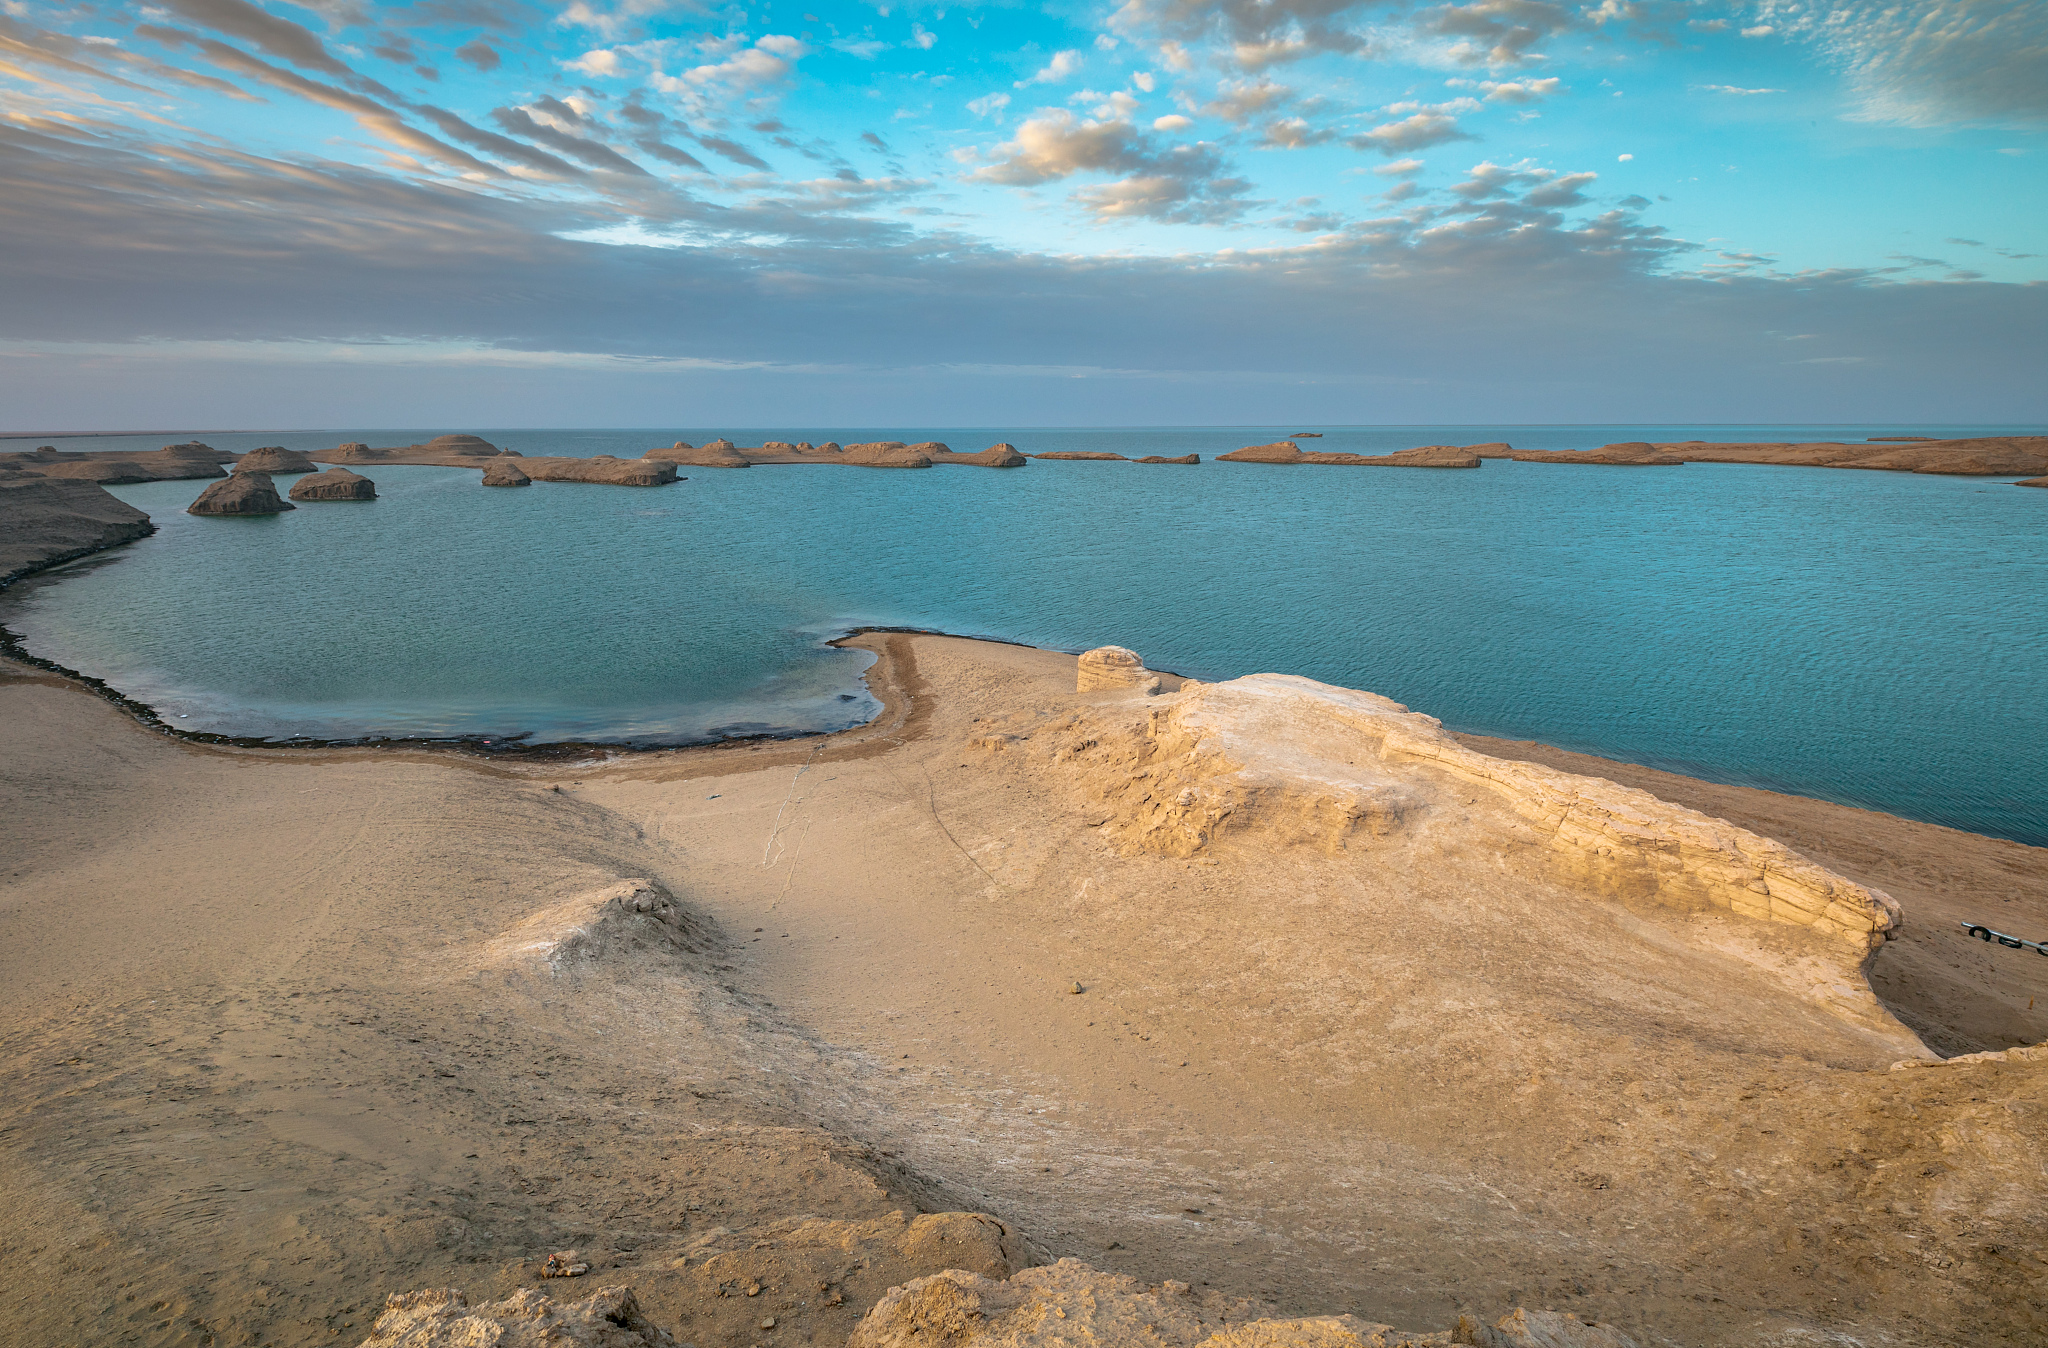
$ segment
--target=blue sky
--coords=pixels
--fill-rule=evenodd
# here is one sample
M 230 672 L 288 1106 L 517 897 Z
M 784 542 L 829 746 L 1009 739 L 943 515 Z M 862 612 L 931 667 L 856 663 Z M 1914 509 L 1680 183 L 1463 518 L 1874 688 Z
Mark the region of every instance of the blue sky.
M 1140 0 L 1098 5 L 550 3 L 180 0 L 126 7 L 0 0 L 0 219 L 6 220 L 0 387 L 33 423 L 364 419 L 349 400 L 403 387 L 405 411 L 454 417 L 515 408 L 544 422 L 635 422 L 681 398 L 728 417 L 782 420 L 798 406 L 870 420 L 1032 416 L 1036 421 L 1247 419 L 1303 408 L 1330 420 L 1931 417 L 2009 421 L 2048 414 L 2038 369 L 2048 291 L 2048 5 L 1995 0 L 1871 3 L 1486 0 L 1437 6 L 1310 0 Z

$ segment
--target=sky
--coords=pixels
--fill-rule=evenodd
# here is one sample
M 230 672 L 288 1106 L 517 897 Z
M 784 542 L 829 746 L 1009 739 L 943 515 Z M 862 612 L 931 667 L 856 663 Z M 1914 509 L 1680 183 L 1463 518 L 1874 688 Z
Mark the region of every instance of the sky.
M 1125 0 L 1121 3 L 774 3 L 172 0 L 140 5 L 0 3 L 0 430 L 405 425 L 779 425 L 1881 421 L 2048 421 L 2048 3 L 2043 0 L 1472 0 Z

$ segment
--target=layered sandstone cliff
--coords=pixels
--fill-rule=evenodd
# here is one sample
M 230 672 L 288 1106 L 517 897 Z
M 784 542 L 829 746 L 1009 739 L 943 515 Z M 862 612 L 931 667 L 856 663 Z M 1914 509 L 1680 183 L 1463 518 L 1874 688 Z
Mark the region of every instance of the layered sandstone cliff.
M 1363 455 L 1335 452 L 1303 451 L 1292 440 L 1248 447 L 1216 457 L 1218 462 L 1294 465 L 1371 466 L 1436 468 L 1476 468 L 1481 466 L 1481 457 L 1472 451 L 1455 446 L 1433 445 L 1382 455 Z
M 1686 910 L 1716 909 L 1811 929 L 1869 951 L 1883 942 L 1901 919 L 1891 898 L 1826 870 L 1781 843 L 1613 782 L 1477 753 L 1444 731 L 1440 722 L 1380 696 L 1293 676 L 1261 674 L 1217 684 L 1188 684 L 1135 724 L 1105 715 L 1077 722 L 1060 752 L 1105 809 L 1103 826 L 1126 846 L 1186 858 L 1236 834 L 1258 833 L 1335 854 L 1399 834 L 1455 827 L 1461 845 L 1490 836 L 1503 848 L 1541 850 L 1553 873 L 1592 893 Z M 1471 809 L 1483 799 L 1497 810 Z
M 155 531 L 147 514 L 123 502 L 93 482 L 29 477 L 0 477 L 0 587 L 24 575 L 140 538 Z

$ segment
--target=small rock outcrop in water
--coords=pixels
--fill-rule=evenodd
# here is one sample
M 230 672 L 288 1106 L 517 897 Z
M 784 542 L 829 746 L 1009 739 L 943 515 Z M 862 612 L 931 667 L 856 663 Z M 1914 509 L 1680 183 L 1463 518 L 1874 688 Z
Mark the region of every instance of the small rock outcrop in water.
M 1590 464 L 1616 466 L 1672 466 L 1682 464 L 1687 460 L 1648 442 L 1620 442 L 1585 451 L 1522 451 L 1511 454 L 1513 460 L 1525 462 Z
M 182 479 L 217 478 L 225 475 L 219 464 L 235 456 L 196 442 L 165 446 L 154 452 L 103 451 L 65 452 L 47 444 L 27 453 L 0 454 L 0 474 L 77 480 L 113 484 Z
M 238 472 L 226 479 L 210 484 L 188 508 L 186 513 L 203 516 L 254 515 L 274 514 L 296 509 L 280 497 L 270 476 L 262 471 Z
M 676 1340 L 645 1316 L 631 1287 L 599 1287 L 594 1294 L 580 1301 L 560 1302 L 535 1289 L 521 1289 L 502 1301 L 471 1307 L 463 1293 L 455 1289 L 432 1289 L 391 1295 L 362 1348 L 676 1348 Z
M 2018 482 L 2014 485 L 2029 487 L 2048 487 L 2048 477 L 2041 477 Z
M 1077 692 L 1136 689 L 1152 695 L 1160 691 L 1161 684 L 1157 674 L 1145 668 L 1141 657 L 1129 649 L 1117 646 L 1106 646 L 1083 653 L 1077 660 Z
M 1167 456 L 1153 455 L 1145 456 L 1132 460 L 1136 463 L 1145 464 L 1193 465 L 1201 463 L 1200 455 L 1191 453 L 1186 455 L 1176 456 Z
M 235 462 L 236 472 L 285 473 L 308 473 L 316 471 L 316 465 L 304 453 L 276 446 L 254 449 Z
M 926 454 L 902 442 L 868 442 L 846 446 L 843 452 L 845 462 L 859 466 L 882 468 L 930 468 L 934 461 Z
M 92 482 L 23 476 L 18 478 L 0 478 L 0 585 L 36 571 L 146 536 L 155 530 L 148 516 Z
M 745 468 L 752 466 L 751 461 L 728 441 L 719 440 L 698 448 L 680 440 L 672 446 L 649 449 L 643 456 L 644 459 L 701 467 Z
M 1048 460 L 1128 461 L 1124 455 L 1108 452 L 1055 451 L 1039 453 L 1029 457 Z
M 486 462 L 481 484 L 488 487 L 522 487 L 530 485 L 532 480 L 514 457 L 498 457 Z
M 848 1339 L 847 1348 L 1190 1348 L 1450 1348 L 1637 1348 L 1619 1329 L 1552 1312 L 1517 1310 L 1490 1326 L 1462 1316 L 1454 1329 L 1416 1333 L 1346 1315 L 1282 1319 L 1261 1317 L 1262 1304 L 1173 1281 L 1151 1286 L 1128 1276 L 1102 1272 L 1070 1256 L 1048 1266 L 1027 1269 L 1001 1280 L 953 1269 L 892 1288 L 870 1310 Z
M 1290 440 L 1249 447 L 1216 457 L 1218 462 L 1294 465 L 1369 466 L 1434 468 L 1479 468 L 1482 457 L 1470 450 L 1455 446 L 1426 446 L 1384 455 L 1363 455 L 1335 452 L 1303 451 Z
M 665 485 L 679 480 L 673 462 L 645 459 L 620 459 L 610 456 L 587 458 L 535 455 L 520 458 L 520 469 L 526 476 L 535 481 L 570 482 L 647 487 Z
M 981 452 L 970 454 L 958 454 L 947 451 L 943 445 L 920 445 L 912 447 L 914 451 L 925 453 L 934 464 L 947 464 L 1001 468 L 1013 468 L 1026 466 L 1029 460 L 1012 445 L 1005 442 L 996 444 Z
M 374 500 L 377 495 L 374 482 L 345 468 L 335 467 L 300 478 L 290 489 L 289 498 L 294 501 L 336 501 Z

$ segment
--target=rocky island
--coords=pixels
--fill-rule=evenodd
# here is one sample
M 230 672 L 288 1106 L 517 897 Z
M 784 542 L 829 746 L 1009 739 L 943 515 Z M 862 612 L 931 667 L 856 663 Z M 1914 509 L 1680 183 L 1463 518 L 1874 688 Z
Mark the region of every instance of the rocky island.
M 1303 451 L 1292 440 L 1248 447 L 1216 457 L 1218 462 L 1288 465 L 1304 464 L 1313 465 L 1443 468 L 1479 468 L 1482 458 L 1472 450 L 1453 446 L 1426 446 L 1384 455 L 1363 455 L 1335 452 Z
M 700 447 L 679 441 L 670 447 L 659 447 L 646 451 L 645 458 L 695 466 L 740 468 L 758 465 L 833 465 L 879 468 L 919 469 L 942 464 L 1004 468 L 1024 467 L 1027 458 L 1006 442 L 974 454 L 953 453 L 944 443 L 867 442 L 842 446 L 836 442 L 813 443 L 768 442 L 757 448 L 745 448 L 721 438 Z

